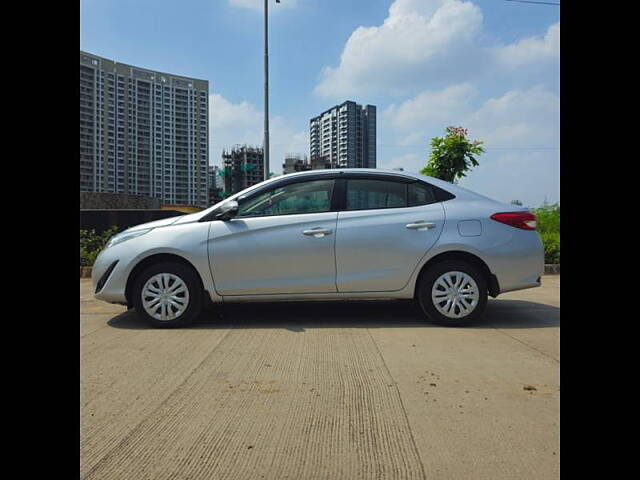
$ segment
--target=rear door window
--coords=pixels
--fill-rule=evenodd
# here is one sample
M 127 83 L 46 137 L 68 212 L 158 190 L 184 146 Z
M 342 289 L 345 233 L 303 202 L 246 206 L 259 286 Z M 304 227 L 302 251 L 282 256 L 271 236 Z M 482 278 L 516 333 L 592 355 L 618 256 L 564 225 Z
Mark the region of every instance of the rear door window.
M 434 189 L 430 186 L 422 183 L 416 182 L 408 185 L 408 206 L 416 206 L 425 205 L 433 203 L 437 201 Z
M 407 207 L 407 185 L 403 183 L 383 180 L 355 179 L 347 179 L 346 196 L 346 210 L 359 210 Z

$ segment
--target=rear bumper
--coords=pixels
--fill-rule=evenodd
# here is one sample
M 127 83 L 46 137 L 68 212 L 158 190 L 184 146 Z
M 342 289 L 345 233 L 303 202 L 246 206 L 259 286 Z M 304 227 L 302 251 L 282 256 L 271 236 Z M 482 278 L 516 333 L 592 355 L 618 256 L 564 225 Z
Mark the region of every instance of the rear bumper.
M 500 293 L 504 293 L 514 291 L 526 289 L 531 288 L 540 287 L 541 285 L 541 281 L 535 281 L 537 282 L 526 283 L 518 284 L 520 285 L 510 287 L 508 290 L 501 290 Z
M 485 251 L 486 258 L 491 271 L 497 278 L 500 294 L 512 291 L 538 287 L 541 285 L 541 277 L 544 272 L 544 251 L 542 243 L 537 232 L 525 231 L 519 231 L 514 233 L 510 240 L 505 243 Z

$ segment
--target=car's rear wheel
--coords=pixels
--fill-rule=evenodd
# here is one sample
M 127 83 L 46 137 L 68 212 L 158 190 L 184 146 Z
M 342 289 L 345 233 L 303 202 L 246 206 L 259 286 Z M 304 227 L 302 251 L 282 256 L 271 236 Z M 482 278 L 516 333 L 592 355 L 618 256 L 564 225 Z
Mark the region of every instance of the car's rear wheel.
M 172 328 L 186 325 L 192 322 L 200 313 L 202 309 L 202 291 L 197 273 L 187 266 L 176 262 L 164 262 L 147 267 L 136 279 L 133 291 L 133 299 L 135 311 L 155 327 L 164 328 Z
M 432 322 L 446 326 L 464 326 L 478 321 L 482 315 L 486 306 L 487 298 L 487 281 L 483 274 L 471 264 L 458 260 L 447 260 L 436 264 L 428 269 L 422 276 L 417 293 L 418 301 L 424 313 Z

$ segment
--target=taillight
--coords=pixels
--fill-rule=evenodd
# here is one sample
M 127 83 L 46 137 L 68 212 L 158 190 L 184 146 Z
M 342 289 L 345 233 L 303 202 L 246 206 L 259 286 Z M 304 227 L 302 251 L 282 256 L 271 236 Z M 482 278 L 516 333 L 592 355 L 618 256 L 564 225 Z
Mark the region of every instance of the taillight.
M 517 228 L 527 230 L 536 230 L 536 215 L 526 211 L 520 212 L 502 212 L 493 214 L 490 218 L 494 220 L 511 226 Z

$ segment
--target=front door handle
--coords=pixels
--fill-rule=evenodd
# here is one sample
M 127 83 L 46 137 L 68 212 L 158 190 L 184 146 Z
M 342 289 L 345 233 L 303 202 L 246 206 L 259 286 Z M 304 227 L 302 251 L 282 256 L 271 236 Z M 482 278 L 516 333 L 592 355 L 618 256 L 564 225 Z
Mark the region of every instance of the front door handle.
M 316 238 L 321 238 L 332 233 L 332 231 L 333 230 L 320 227 L 315 227 L 308 230 L 304 230 L 302 233 L 307 236 L 312 236 Z
M 414 223 L 406 224 L 406 228 L 412 230 L 424 230 L 431 229 L 436 227 L 436 224 L 432 222 L 428 222 L 421 220 L 418 221 Z

